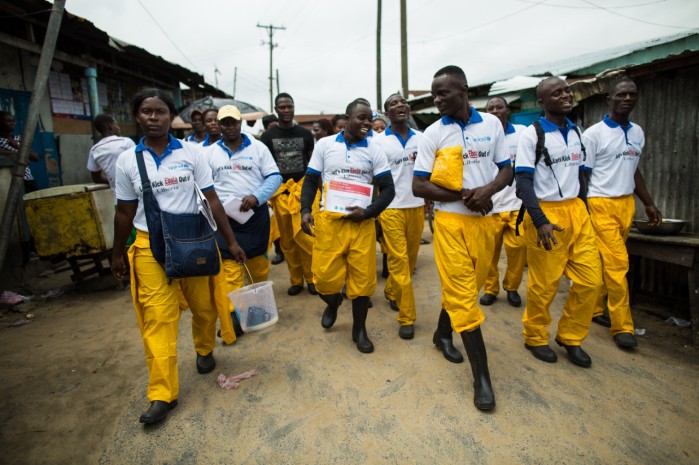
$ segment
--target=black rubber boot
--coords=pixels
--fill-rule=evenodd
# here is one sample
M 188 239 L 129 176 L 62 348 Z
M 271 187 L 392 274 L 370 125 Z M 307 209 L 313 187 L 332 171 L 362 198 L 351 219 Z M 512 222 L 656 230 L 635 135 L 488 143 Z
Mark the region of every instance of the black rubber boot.
M 441 351 L 447 360 L 453 363 L 461 363 L 465 360 L 462 355 L 455 347 L 452 340 L 452 330 L 450 318 L 445 309 L 441 309 L 437 329 L 434 334 L 433 338 L 433 342 L 437 348 Z
M 481 410 L 491 410 L 495 408 L 495 398 L 491 383 L 487 361 L 487 355 L 480 326 L 471 332 L 464 331 L 460 333 L 470 362 L 474 381 L 474 403 L 477 408 Z
M 387 261 L 387 254 L 383 253 L 382 264 L 382 271 L 381 276 L 384 278 L 388 278 L 389 274 L 388 266 Z
M 332 327 L 336 321 L 338 308 L 339 308 L 341 304 L 343 299 L 342 294 L 339 293 L 326 295 L 319 294 L 321 299 L 327 304 L 322 316 L 321 320 L 321 324 L 323 328 L 328 329 Z
M 354 299 L 352 302 L 353 322 L 352 335 L 353 340 L 356 344 L 359 351 L 363 353 L 371 353 L 374 349 L 373 343 L 369 340 L 365 325 L 368 312 L 369 297 L 362 296 Z

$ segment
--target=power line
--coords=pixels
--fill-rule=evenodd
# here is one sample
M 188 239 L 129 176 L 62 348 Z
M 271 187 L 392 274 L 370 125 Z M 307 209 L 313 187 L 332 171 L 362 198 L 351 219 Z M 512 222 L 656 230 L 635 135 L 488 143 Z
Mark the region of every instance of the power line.
M 603 6 L 597 5 L 587 0 L 582 0 L 586 3 L 592 6 L 609 13 L 623 18 L 642 23 L 655 26 L 671 28 L 685 30 L 691 30 L 695 28 L 693 28 L 671 25 L 662 24 L 651 22 L 625 15 L 615 11 Z
M 668 0 L 656 0 L 648 2 L 634 4 L 632 5 L 610 6 L 605 8 L 612 9 L 625 9 L 634 8 L 652 5 L 660 3 L 664 3 Z M 582 9 L 587 10 L 600 9 L 595 6 L 590 7 L 574 5 L 566 5 L 547 2 L 546 6 L 551 7 L 557 8 L 574 9 Z M 530 4 L 535 2 L 531 0 L 513 0 L 518 2 Z
M 479 29 L 492 24 L 519 14 L 525 11 L 533 8 L 542 4 L 546 3 L 547 0 L 541 0 L 536 3 L 533 3 L 528 6 L 521 9 L 478 25 L 474 26 L 473 27 L 469 26 L 466 32 L 470 32 L 474 30 Z M 446 39 L 464 34 L 464 31 L 460 31 L 460 32 L 449 34 L 429 40 L 416 42 L 419 43 L 426 43 L 438 41 Z
M 198 71 L 198 68 L 194 64 L 177 45 L 162 26 L 158 23 L 156 19 L 150 12 L 146 7 L 141 0 L 137 0 L 144 10 L 156 25 L 170 42 L 176 50 L 178 50 L 182 56 L 186 59 L 193 68 Z

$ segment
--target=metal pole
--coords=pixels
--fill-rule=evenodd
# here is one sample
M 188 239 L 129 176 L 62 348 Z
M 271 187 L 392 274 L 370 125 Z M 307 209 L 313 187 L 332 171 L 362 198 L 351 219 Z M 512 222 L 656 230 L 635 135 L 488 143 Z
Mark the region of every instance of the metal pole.
M 378 109 L 382 109 L 381 76 L 381 42 L 382 4 L 382 0 L 378 0 L 377 23 L 376 48 L 376 76 L 377 106 Z
M 277 94 L 281 93 L 280 92 L 280 86 L 279 75 L 279 71 L 280 70 L 276 69 L 276 86 Z
M 235 67 L 234 70 L 234 74 L 233 89 L 233 93 L 232 97 L 235 99 L 236 92 L 237 78 L 237 67 Z
M 274 112 L 273 107 L 273 51 L 274 45 L 272 41 L 272 30 L 270 25 L 270 30 L 269 35 L 270 39 L 269 58 L 269 81 L 270 113 Z
M 273 83 L 274 79 L 273 72 L 273 49 L 277 46 L 273 41 L 274 30 L 285 30 L 285 27 L 279 27 L 271 25 L 263 25 L 257 24 L 257 27 L 260 28 L 266 29 L 269 37 L 269 51 L 270 55 L 269 60 L 270 65 L 269 70 L 269 82 L 270 104 L 270 113 L 274 113 L 273 96 Z
M 13 168 L 13 175 L 8 191 L 7 200 L 0 225 L 0 270 L 3 268 L 10 237 L 13 222 L 19 200 L 19 196 L 22 191 L 24 170 L 28 162 L 28 157 L 36 125 L 38 120 L 40 104 L 46 92 L 47 82 L 59 32 L 65 6 L 65 0 L 55 0 L 53 6 L 45 36 L 26 120 L 21 147 L 18 154 L 18 158 Z
M 409 97 L 408 78 L 408 64 L 407 41 L 407 23 L 406 0 L 401 0 L 400 3 L 401 27 L 401 63 L 402 85 L 403 96 L 407 99 Z
M 94 122 L 95 117 L 99 114 L 99 102 L 97 82 L 97 70 L 93 67 L 89 67 L 84 70 L 84 75 L 86 78 L 88 88 L 89 106 L 90 106 L 91 118 Z M 99 135 L 93 126 L 93 138 L 95 142 L 99 139 Z
M 87 81 L 88 87 L 89 104 L 93 119 L 99 112 L 99 102 L 97 80 L 97 71 L 95 67 L 90 67 L 85 69 L 84 75 L 85 75 Z

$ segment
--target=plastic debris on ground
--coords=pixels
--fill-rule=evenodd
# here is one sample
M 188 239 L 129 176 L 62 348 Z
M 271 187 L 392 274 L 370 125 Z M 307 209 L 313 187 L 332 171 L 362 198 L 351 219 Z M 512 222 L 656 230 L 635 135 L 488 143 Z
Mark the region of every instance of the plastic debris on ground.
M 240 380 L 248 379 L 257 374 L 256 370 L 251 370 L 234 376 L 226 377 L 226 375 L 222 373 L 218 375 L 217 381 L 219 385 L 222 389 L 238 389 Z
M 671 325 L 674 325 L 680 327 L 689 327 L 691 326 L 691 322 L 677 317 L 670 317 L 664 322 Z
M 42 299 L 46 300 L 51 298 L 55 298 L 60 296 L 63 295 L 64 291 L 62 289 L 58 288 L 49 291 L 42 295 Z
M 13 305 L 26 301 L 27 297 L 21 295 L 10 291 L 3 291 L 0 295 L 0 304 Z
M 646 329 L 639 328 L 635 328 L 634 333 L 637 336 L 644 336 L 646 333 Z
M 25 325 L 29 323 L 31 323 L 32 320 L 31 319 L 21 318 L 22 319 L 18 319 L 7 325 L 9 327 L 17 327 Z

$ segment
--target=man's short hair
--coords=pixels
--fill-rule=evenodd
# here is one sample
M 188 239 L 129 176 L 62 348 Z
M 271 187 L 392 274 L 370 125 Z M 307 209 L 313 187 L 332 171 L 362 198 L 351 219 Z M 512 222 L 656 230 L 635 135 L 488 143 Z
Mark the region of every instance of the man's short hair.
M 539 82 L 535 89 L 537 99 L 541 99 L 543 98 L 542 91 L 543 88 L 546 83 L 552 80 L 560 80 L 566 82 L 565 80 L 558 76 L 549 76 Z
M 486 108 L 490 102 L 495 99 L 501 99 L 504 104 L 506 108 L 509 108 L 509 105 L 507 101 L 504 97 L 500 96 L 492 96 L 494 97 L 490 97 L 486 103 Z
M 290 94 L 286 93 L 279 93 L 275 98 L 274 102 L 275 108 L 278 104 L 278 100 L 282 98 L 286 98 L 290 99 L 293 104 L 294 102 L 294 100 Z
M 274 122 L 278 122 L 278 119 L 276 115 L 265 115 L 262 119 L 263 128 L 268 130 L 269 125 Z
M 630 83 L 634 85 L 636 85 L 636 84 L 632 79 L 628 77 L 624 77 L 624 78 L 619 79 L 611 83 L 608 89 L 608 95 L 611 96 L 615 95 L 617 89 L 619 85 L 626 83 Z
M 346 107 L 346 116 L 349 117 L 351 113 L 356 107 L 360 105 L 364 105 L 370 108 L 371 110 L 371 106 L 367 99 L 362 98 L 358 98 L 354 100 Z
M 100 133 L 106 132 L 109 128 L 109 126 L 115 122 L 114 118 L 110 115 L 106 114 L 100 114 L 95 117 L 93 121 L 93 125 L 96 131 Z
M 402 94 L 398 92 L 397 92 L 388 96 L 385 101 L 383 107 L 384 105 L 384 111 L 388 111 L 388 104 L 389 102 L 392 98 L 397 96 L 402 97 Z
M 464 85 L 468 85 L 466 76 L 464 72 L 460 67 L 453 65 L 449 65 L 444 67 L 437 71 L 433 77 L 436 78 L 440 76 L 445 75 L 452 76 L 463 82 Z

